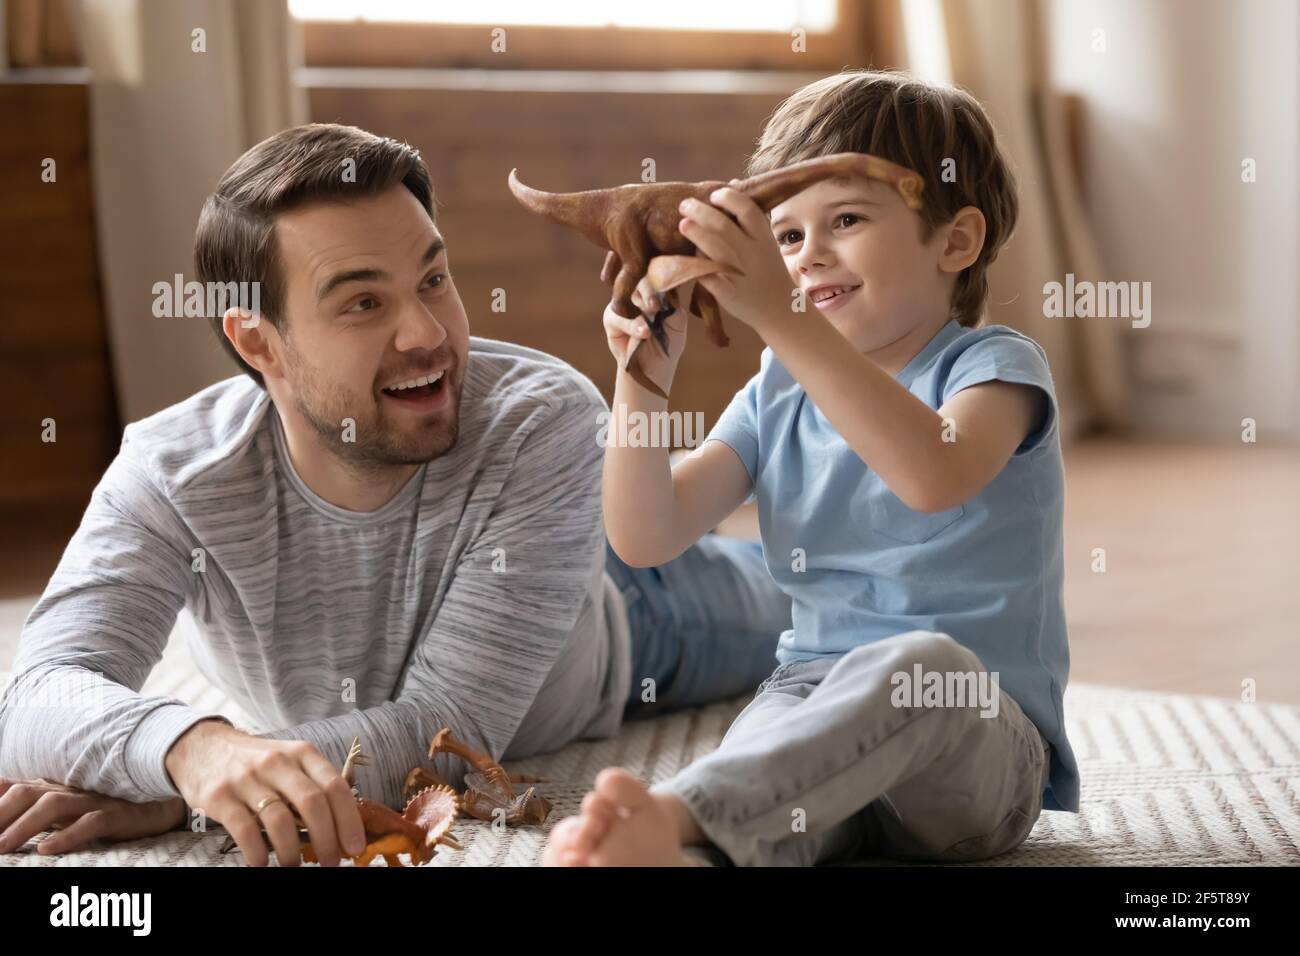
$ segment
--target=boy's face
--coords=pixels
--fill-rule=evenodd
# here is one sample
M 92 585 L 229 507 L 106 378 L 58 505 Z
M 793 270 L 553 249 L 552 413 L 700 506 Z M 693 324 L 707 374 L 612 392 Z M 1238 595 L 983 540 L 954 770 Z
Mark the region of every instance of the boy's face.
M 284 318 L 269 348 L 276 354 L 279 375 L 267 378 L 267 385 L 278 405 L 295 409 L 337 456 L 352 463 L 373 466 L 417 464 L 437 457 L 453 447 L 457 437 L 459 405 L 468 351 L 468 324 L 464 307 L 452 282 L 444 242 L 422 206 L 408 190 L 399 184 L 377 196 L 346 203 L 332 202 L 311 204 L 279 215 L 275 226 L 278 255 L 286 289 Z M 396 390 L 392 387 L 442 372 L 440 381 L 422 388 Z M 345 439 L 344 418 L 356 422 L 352 440 Z
M 947 230 L 939 227 L 925 244 L 920 239 L 921 219 L 891 186 L 883 182 L 856 177 L 846 180 L 824 180 L 771 210 L 771 225 L 792 280 L 806 294 L 805 309 L 817 309 L 862 352 L 870 353 L 898 341 L 918 327 L 931 326 L 947 316 L 955 275 L 943 267 Z M 830 297 L 829 293 L 836 287 L 849 290 Z

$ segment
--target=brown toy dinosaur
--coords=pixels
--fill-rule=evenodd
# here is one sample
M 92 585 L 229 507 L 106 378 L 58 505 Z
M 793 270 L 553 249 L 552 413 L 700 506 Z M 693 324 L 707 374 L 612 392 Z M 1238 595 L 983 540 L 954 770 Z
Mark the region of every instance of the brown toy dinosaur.
M 730 269 L 696 254 L 695 245 L 679 232 L 679 202 L 689 197 L 708 203 L 711 192 L 728 184 L 723 181 L 646 183 L 568 193 L 547 193 L 521 183 L 514 168 L 507 179 L 512 193 L 524 207 L 574 229 L 608 252 L 601 273 L 602 281 L 613 285 L 611 308 L 626 319 L 641 314 L 631 297 L 643 278 L 649 278 L 652 289 L 665 295 L 665 305 L 649 322 L 656 341 L 667 355 L 667 338 L 661 322 L 675 310 L 669 292 L 689 280 Z M 733 188 L 751 197 L 765 213 L 812 185 L 827 178 L 849 175 L 880 179 L 894 186 L 911 209 L 920 209 L 924 181 L 918 173 L 876 156 L 860 153 L 840 153 L 791 164 L 735 183 Z M 718 303 L 706 289 L 696 284 L 688 310 L 704 318 L 709 338 L 720 347 L 728 344 Z M 638 341 L 629 352 L 624 367 L 640 384 L 662 397 L 668 397 L 633 362 Z
M 351 789 L 362 821 L 366 842 L 363 852 L 352 858 L 356 866 L 367 867 L 376 856 L 383 856 L 389 866 L 403 866 L 399 854 L 406 854 L 414 867 L 429 862 L 441 844 L 460 850 L 460 844 L 448 833 L 460 810 L 460 800 L 453 788 L 440 784 L 430 785 L 408 794 L 402 813 L 360 796 L 355 781 L 355 768 L 369 764 L 369 759 L 361 749 L 359 739 L 354 738 L 341 773 Z M 305 822 L 295 811 L 294 818 L 300 841 L 301 859 L 306 862 L 318 862 Z M 224 854 L 236 849 L 234 837 L 228 837 L 219 851 Z M 260 827 L 264 842 L 270 846 L 265 827 Z
M 428 752 L 430 758 L 442 752 L 462 758 L 475 769 L 465 775 L 466 790 L 459 796 L 459 810 L 480 821 L 517 825 L 542 825 L 550 812 L 552 805 L 531 786 L 519 795 L 514 792 L 512 784 L 547 783 L 546 779 L 520 774 L 510 774 L 489 756 L 468 746 L 451 736 L 449 728 L 444 728 L 432 739 Z M 409 772 L 404 785 L 404 794 L 410 801 L 431 789 L 448 786 L 444 780 L 431 771 L 418 767 Z
M 433 772 L 420 767 L 411 770 L 404 783 L 404 807 L 402 813 L 360 796 L 355 781 L 355 768 L 369 764 L 369 759 L 362 751 L 359 740 L 354 738 L 341 773 L 352 790 L 362 820 L 366 841 L 365 850 L 353 859 L 356 866 L 366 867 L 376 856 L 383 856 L 389 866 L 403 866 L 399 855 L 406 854 L 416 867 L 431 860 L 441 844 L 458 850 L 461 846 L 448 832 L 460 812 L 483 821 L 511 825 L 542 825 L 550 813 L 551 804 L 531 787 L 516 795 L 511 784 L 548 783 L 542 778 L 508 772 L 488 756 L 455 739 L 445 727 L 432 740 L 427 754 L 431 758 L 440 753 L 455 755 L 469 763 L 475 770 L 465 775 L 466 789 L 461 795 Z M 305 822 L 294 813 L 303 862 L 318 862 Z M 219 851 L 224 854 L 237 848 L 233 837 L 228 837 Z M 263 840 L 270 843 L 262 827 Z

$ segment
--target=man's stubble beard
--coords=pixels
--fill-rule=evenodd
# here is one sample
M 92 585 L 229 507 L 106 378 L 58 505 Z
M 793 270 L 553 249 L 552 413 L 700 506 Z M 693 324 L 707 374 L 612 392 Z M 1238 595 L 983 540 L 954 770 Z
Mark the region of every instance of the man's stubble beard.
M 454 447 L 458 438 L 459 413 L 463 379 L 456 384 L 456 388 L 434 423 L 415 434 L 402 434 L 385 415 L 382 402 L 369 395 L 362 397 L 347 393 L 337 383 L 327 383 L 286 343 L 286 356 L 295 374 L 294 403 L 299 412 L 318 434 L 327 448 L 346 464 L 363 471 L 424 463 L 444 455 Z M 354 420 L 354 441 L 344 441 L 345 418 Z M 444 387 L 451 388 L 453 383 L 447 382 Z

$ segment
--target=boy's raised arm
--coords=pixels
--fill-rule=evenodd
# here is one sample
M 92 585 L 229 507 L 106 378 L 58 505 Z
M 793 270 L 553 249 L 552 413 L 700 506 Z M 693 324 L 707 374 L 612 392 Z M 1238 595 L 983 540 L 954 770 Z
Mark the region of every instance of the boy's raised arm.
M 735 452 L 717 442 L 707 442 L 675 467 L 669 466 L 669 448 L 633 443 L 616 426 L 622 420 L 632 421 L 634 415 L 646 415 L 648 434 L 658 434 L 654 416 L 667 414 L 667 400 L 651 393 L 632 378 L 620 359 L 604 459 L 602 489 L 606 535 L 615 552 L 629 565 L 649 568 L 674 559 L 743 503 L 753 487 L 749 472 Z M 684 348 L 686 316 L 680 310 L 665 320 L 671 357 L 664 357 L 653 340 L 642 344 L 637 361 L 647 361 L 646 373 L 668 393 L 677 362 Z M 636 338 L 643 319 L 625 319 L 607 308 L 604 321 L 614 356 L 621 359 L 629 342 Z

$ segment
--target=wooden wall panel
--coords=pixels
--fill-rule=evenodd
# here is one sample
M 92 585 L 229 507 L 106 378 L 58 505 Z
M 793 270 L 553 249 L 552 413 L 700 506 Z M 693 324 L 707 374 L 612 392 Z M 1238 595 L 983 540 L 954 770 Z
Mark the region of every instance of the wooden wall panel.
M 78 83 L 48 84 L 4 83 L 0 85 L 0 115 L 6 116 L 6 136 L 0 138 L 0 522 L 8 529 L 39 526 L 45 514 L 60 522 L 81 510 L 119 443 L 94 228 L 86 86 Z M 48 184 L 40 178 L 44 158 L 56 160 L 57 181 Z M 42 420 L 55 419 L 56 442 L 42 442 Z

